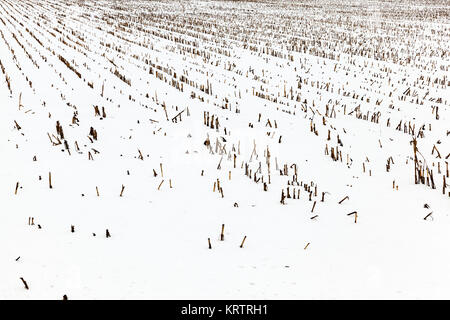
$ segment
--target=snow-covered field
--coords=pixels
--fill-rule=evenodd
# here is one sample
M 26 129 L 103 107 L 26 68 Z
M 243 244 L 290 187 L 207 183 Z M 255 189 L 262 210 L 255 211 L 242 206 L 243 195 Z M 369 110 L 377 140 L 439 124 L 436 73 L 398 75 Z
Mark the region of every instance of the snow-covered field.
M 112 1 L 0 0 L 0 299 L 97 299 L 191 299 L 450 298 L 450 116 L 449 97 L 450 6 L 448 1 L 274 1 Z

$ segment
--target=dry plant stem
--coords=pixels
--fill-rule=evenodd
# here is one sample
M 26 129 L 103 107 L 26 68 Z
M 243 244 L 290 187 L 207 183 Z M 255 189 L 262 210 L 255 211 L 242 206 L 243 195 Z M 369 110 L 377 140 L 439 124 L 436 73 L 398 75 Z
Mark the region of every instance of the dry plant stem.
M 245 241 L 247 236 L 244 236 L 244 237 L 240 246 L 240 248 L 243 248 L 244 244 Z
M 429 218 L 433 212 L 431 212 L 425 216 L 424 219 L 425 220 L 427 220 L 428 216 Z
M 313 212 L 316 205 L 316 201 L 314 201 L 311 211 L 311 214 Z
M 340 202 L 339 200 L 339 204 L 343 204 L 341 203 L 347 199 L 349 199 L 349 197 L 348 196 L 344 197 Z
M 23 283 L 26 290 L 29 290 L 29 287 L 27 283 L 22 276 L 21 278 L 20 278 Z

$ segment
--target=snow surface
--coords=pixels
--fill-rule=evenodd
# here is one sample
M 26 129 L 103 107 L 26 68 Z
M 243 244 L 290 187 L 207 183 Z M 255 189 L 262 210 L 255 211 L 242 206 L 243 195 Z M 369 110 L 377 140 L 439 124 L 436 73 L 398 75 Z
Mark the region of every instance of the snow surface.
M 2 67 L 0 92 L 0 299 L 106 299 L 283 299 L 450 298 L 450 190 L 448 173 L 450 118 L 448 80 L 450 39 L 449 2 L 421 2 L 291 1 L 74 1 L 0 0 L 0 60 Z M 433 171 L 435 189 L 429 184 L 415 184 L 413 138 L 417 139 L 419 163 Z M 219 121 L 219 128 L 205 125 L 205 111 Z M 341 152 L 336 162 L 331 157 L 331 147 Z M 64 138 L 56 131 L 57 120 L 62 127 Z M 288 187 L 290 197 L 280 202 Z M 90 133 L 91 126 L 97 133 L 96 141 Z M 120 74 L 130 81 L 130 85 L 116 76 Z M 181 88 L 181 75 L 189 79 Z M 379 122 L 370 120 L 379 111 Z M 224 223 L 224 241 L 219 240 Z M 59 55 L 74 69 L 67 67 Z

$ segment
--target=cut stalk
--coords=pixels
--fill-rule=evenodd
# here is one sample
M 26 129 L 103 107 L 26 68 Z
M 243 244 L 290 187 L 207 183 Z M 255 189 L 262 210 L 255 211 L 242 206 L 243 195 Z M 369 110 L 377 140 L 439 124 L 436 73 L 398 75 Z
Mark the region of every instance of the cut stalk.
M 246 236 L 245 235 L 240 246 L 240 248 L 243 248 L 245 240 L 246 240 Z

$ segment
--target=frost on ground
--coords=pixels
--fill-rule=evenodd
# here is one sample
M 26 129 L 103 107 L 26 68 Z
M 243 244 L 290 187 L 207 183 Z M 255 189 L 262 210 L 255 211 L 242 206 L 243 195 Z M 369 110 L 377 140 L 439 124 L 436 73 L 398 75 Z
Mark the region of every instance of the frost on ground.
M 450 7 L 447 1 L 382 2 L 332 1 L 76 1 L 0 0 L 0 299 L 106 299 L 136 299 L 450 298 L 450 121 L 449 96 Z

